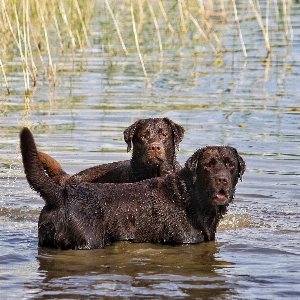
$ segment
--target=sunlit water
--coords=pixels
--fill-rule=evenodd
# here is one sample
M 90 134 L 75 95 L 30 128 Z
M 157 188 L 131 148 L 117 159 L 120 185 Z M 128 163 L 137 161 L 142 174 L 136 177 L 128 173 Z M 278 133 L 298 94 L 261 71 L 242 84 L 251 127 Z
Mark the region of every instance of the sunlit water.
M 61 80 L 55 90 L 47 85 L 40 87 L 29 101 L 29 109 L 25 110 L 24 97 L 20 96 L 17 87 L 11 96 L 1 96 L 1 130 L 0 151 L 1 155 L 0 218 L 0 298 L 73 299 L 109 297 L 163 299 L 169 298 L 230 299 L 275 299 L 300 297 L 300 202 L 299 198 L 300 116 L 300 43 L 299 16 L 293 14 L 294 41 L 289 47 L 276 48 L 269 59 L 265 59 L 262 51 L 250 47 L 248 60 L 243 59 L 241 52 L 228 52 L 219 61 L 208 51 L 197 57 L 185 49 L 177 53 L 165 52 L 161 72 L 153 72 L 162 66 L 153 56 L 149 58 L 151 84 L 147 89 L 137 56 L 110 58 L 94 46 L 93 55 L 84 56 L 85 69 L 81 69 L 82 55 L 75 56 L 73 73 L 64 66 L 71 58 L 65 57 L 60 74 Z M 247 170 L 242 181 L 238 184 L 236 198 L 218 229 L 216 242 L 176 247 L 146 244 L 117 243 L 104 249 L 85 251 L 63 251 L 37 248 L 37 220 L 44 201 L 29 188 L 24 175 L 19 152 L 19 130 L 26 125 L 32 129 L 39 149 L 55 157 L 70 174 L 91 166 L 130 158 L 121 134 L 136 119 L 167 116 L 185 128 L 185 136 L 178 153 L 178 159 L 182 164 L 199 146 L 224 144 L 236 147 L 247 163 Z M 11 74 L 15 81 L 22 81 L 22 74 Z

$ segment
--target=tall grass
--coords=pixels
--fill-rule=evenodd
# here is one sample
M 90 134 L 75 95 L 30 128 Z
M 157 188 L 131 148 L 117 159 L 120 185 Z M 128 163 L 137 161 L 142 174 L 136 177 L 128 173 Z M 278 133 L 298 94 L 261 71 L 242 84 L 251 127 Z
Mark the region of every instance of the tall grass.
M 85 5 L 85 1 L 71 0 L 67 1 L 61 0 L 51 0 L 47 1 L 37 0 L 1 0 L 0 15 L 0 26 L 2 33 L 0 37 L 3 61 L 9 57 L 17 60 L 19 57 L 24 79 L 24 90 L 26 95 L 30 95 L 31 91 L 37 84 L 39 72 L 42 72 L 42 76 L 48 77 L 54 86 L 56 83 L 56 72 L 55 59 L 62 53 L 69 52 L 74 52 L 79 49 L 83 50 L 90 45 L 86 26 L 90 21 L 91 13 L 94 2 L 90 1 L 89 6 Z M 61 53 L 53 53 L 53 49 L 52 44 L 60 44 Z M 9 93 L 9 86 L 5 74 L 5 63 L 1 69 L 7 85 L 7 90 Z
M 97 30 L 104 48 L 112 55 L 128 55 L 137 54 L 145 77 L 148 83 L 147 66 L 143 58 L 144 51 L 156 53 L 162 62 L 166 50 L 184 47 L 197 47 L 206 51 L 217 57 L 230 50 L 226 44 L 225 36 L 226 31 L 230 30 L 232 35 L 236 35 L 240 45 L 239 49 L 246 59 L 248 55 L 247 42 L 244 34 L 245 30 L 244 23 L 255 20 L 263 38 L 266 55 L 272 52 L 272 40 L 270 36 L 283 25 L 285 36 L 284 43 L 289 44 L 289 38 L 292 34 L 292 25 L 290 19 L 292 0 L 267 0 L 263 2 L 258 0 L 167 0 L 68 0 L 0 0 L 1 56 L 0 65 L 7 92 L 11 92 L 9 79 L 6 75 L 8 67 L 6 62 L 12 59 L 18 61 L 23 73 L 25 94 L 30 95 L 32 89 L 38 84 L 40 76 L 48 78 L 51 85 L 55 86 L 58 79 L 56 63 L 61 55 L 68 54 L 74 54 L 78 51 L 84 52 L 92 48 L 91 41 L 91 32 Z

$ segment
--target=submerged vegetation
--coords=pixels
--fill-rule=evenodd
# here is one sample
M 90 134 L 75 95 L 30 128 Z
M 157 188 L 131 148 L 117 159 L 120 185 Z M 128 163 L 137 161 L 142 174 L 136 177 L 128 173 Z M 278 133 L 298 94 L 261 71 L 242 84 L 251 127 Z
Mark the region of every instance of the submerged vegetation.
M 47 1 L 35 0 L 1 0 L 0 11 L 1 44 L 0 69 L 1 83 L 10 93 L 10 82 L 8 74 L 12 72 L 20 72 L 24 78 L 25 95 L 30 95 L 31 91 L 38 83 L 38 79 L 47 78 L 53 87 L 59 79 L 56 65 L 60 58 L 65 55 L 73 56 L 77 53 L 93 52 L 94 45 L 98 43 L 105 54 L 118 56 L 137 54 L 145 77 L 148 82 L 147 66 L 144 60 L 145 54 L 151 53 L 161 60 L 165 53 L 183 47 L 191 49 L 199 55 L 204 52 L 209 52 L 218 59 L 227 51 L 240 51 L 246 59 L 248 55 L 248 47 L 252 47 L 250 37 L 243 35 L 245 26 L 249 26 L 249 22 L 255 21 L 257 27 L 252 29 L 260 32 L 261 38 L 259 42 L 265 50 L 266 56 L 271 52 L 275 44 L 288 45 L 293 35 L 293 31 L 290 17 L 292 0 L 268 0 L 264 1 L 252 0 L 237 1 L 233 0 L 140 0 L 136 1 L 128 0 L 51 0 Z M 234 37 L 237 42 L 235 47 L 231 47 L 230 41 Z

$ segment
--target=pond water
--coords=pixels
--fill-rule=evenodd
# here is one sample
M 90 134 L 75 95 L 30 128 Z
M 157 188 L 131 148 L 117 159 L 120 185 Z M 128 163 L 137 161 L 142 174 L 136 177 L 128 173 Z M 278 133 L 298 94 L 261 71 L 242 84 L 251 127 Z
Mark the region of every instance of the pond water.
M 300 31 L 299 4 L 295 2 L 291 16 L 294 38 L 289 45 L 274 47 L 270 57 L 266 58 L 263 45 L 247 42 L 248 59 L 244 59 L 239 45 L 235 45 L 218 60 L 207 48 L 196 55 L 188 48 L 164 51 L 163 61 L 158 60 L 159 53 L 151 52 L 146 61 L 150 84 L 147 88 L 137 54 L 109 56 L 95 41 L 92 53 L 77 53 L 75 57 L 66 56 L 57 62 L 59 80 L 55 90 L 45 79 L 30 98 L 23 98 L 21 89 L 22 73 L 14 72 L 8 74 L 14 89 L 10 96 L 1 95 L 0 184 L 0 299 L 67 299 L 98 298 L 192 299 L 275 299 L 300 297 L 300 202 L 299 198 L 300 178 L 299 160 L 300 156 Z M 104 249 L 85 251 L 63 251 L 37 247 L 37 220 L 44 203 L 42 199 L 30 189 L 24 176 L 19 149 L 19 131 L 24 126 L 28 126 L 33 132 L 38 148 L 56 158 L 66 171 L 73 174 L 90 166 L 129 158 L 122 136 L 124 129 L 139 118 L 168 117 L 185 128 L 185 135 L 177 155 L 181 165 L 197 149 L 206 145 L 229 145 L 236 147 L 246 162 L 247 169 L 242 182 L 238 182 L 236 198 L 218 228 L 216 241 L 196 245 L 172 246 L 147 244 L 117 243 Z M 252 32 L 258 24 L 252 19 L 244 36 L 246 41 L 259 40 L 259 30 Z

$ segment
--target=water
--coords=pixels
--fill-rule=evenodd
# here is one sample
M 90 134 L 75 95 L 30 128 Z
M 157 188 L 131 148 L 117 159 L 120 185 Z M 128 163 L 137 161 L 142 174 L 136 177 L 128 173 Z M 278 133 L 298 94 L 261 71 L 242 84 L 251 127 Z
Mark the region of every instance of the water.
M 69 67 L 71 57 L 66 56 L 57 63 L 61 78 L 55 90 L 46 83 L 40 85 L 30 99 L 24 99 L 21 92 L 22 78 L 21 73 L 11 73 L 13 92 L 10 96 L 1 95 L 0 183 L 0 273 L 1 299 L 56 299 L 109 298 L 182 299 L 187 298 L 210 299 L 275 299 L 300 297 L 300 232 L 299 228 L 300 206 L 299 194 L 300 120 L 299 76 L 300 72 L 300 41 L 299 4 L 295 3 L 291 17 L 294 35 L 293 44 L 275 47 L 269 59 L 266 59 L 262 44 L 255 44 L 260 32 L 252 19 L 244 34 L 249 57 L 246 61 L 239 50 L 225 52 L 219 62 L 209 49 L 197 55 L 187 47 L 177 51 L 165 50 L 162 64 L 156 58 L 160 53 L 149 53 L 147 65 L 151 85 L 147 88 L 137 55 L 109 57 L 96 42 L 91 55 L 83 56 L 79 52 L 74 58 L 73 66 Z M 242 182 L 238 183 L 236 198 L 218 228 L 216 242 L 175 247 L 147 244 L 117 243 L 107 248 L 87 251 L 64 251 L 37 248 L 37 222 L 43 200 L 29 188 L 24 176 L 19 151 L 19 131 L 24 126 L 29 126 L 33 132 L 39 149 L 55 157 L 70 174 L 91 166 L 130 158 L 122 137 L 123 130 L 138 118 L 167 116 L 185 128 L 185 136 L 181 144 L 178 159 L 182 164 L 197 148 L 207 145 L 226 144 L 236 147 L 246 161 L 247 169 Z M 237 36 L 234 43 L 227 46 L 240 49 Z

